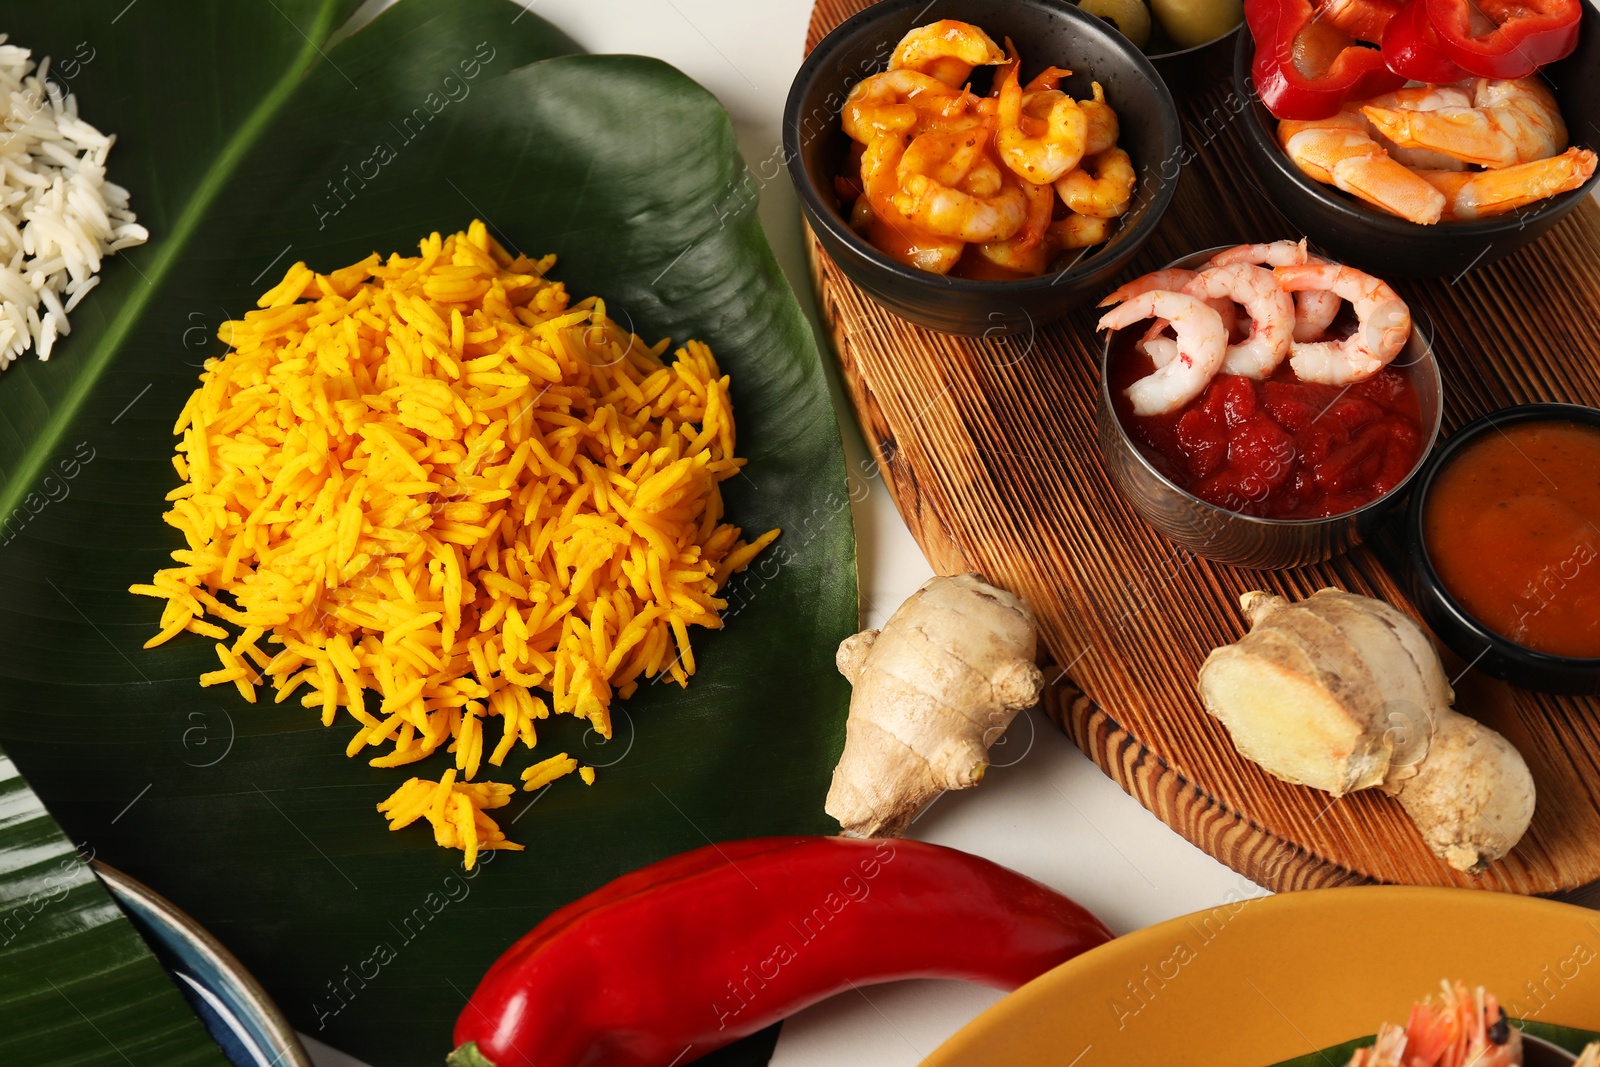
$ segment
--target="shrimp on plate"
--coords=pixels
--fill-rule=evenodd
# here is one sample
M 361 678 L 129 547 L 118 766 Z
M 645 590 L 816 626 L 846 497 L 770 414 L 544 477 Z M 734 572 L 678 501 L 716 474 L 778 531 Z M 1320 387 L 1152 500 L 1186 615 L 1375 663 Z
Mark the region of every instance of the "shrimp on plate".
M 995 148 L 1002 162 L 1019 177 L 1031 183 L 1049 185 L 1076 167 L 1082 158 L 1088 130 L 1088 119 L 1075 100 L 1057 90 L 1036 90 L 1026 107 L 1018 72 L 1019 61 L 1013 58 L 1002 75 L 997 104 L 997 123 L 994 136 Z
M 1285 120 L 1278 123 L 1278 139 L 1289 158 L 1313 180 L 1332 185 L 1386 211 L 1421 225 L 1437 223 L 1444 213 L 1445 195 L 1408 167 L 1391 157 L 1372 135 L 1361 113 L 1347 108 L 1329 118 L 1316 120 Z
M 1444 219 L 1471 219 L 1502 214 L 1583 185 L 1595 173 L 1597 160 L 1596 152 L 1575 147 L 1548 159 L 1483 171 L 1418 171 L 1421 176 L 1445 196 Z
M 1377 132 L 1401 148 L 1425 150 L 1490 169 L 1554 157 L 1567 147 L 1567 130 L 1553 93 L 1538 79 L 1500 80 L 1481 78 L 1474 83 L 1469 106 L 1458 103 L 1426 108 L 1411 107 L 1404 102 L 1369 101 L 1361 107 L 1362 114 Z
M 937 274 L 949 273 L 960 258 L 964 245 L 962 241 L 928 232 L 915 224 L 896 206 L 895 199 L 900 193 L 898 170 L 907 148 L 903 135 L 892 134 L 874 138 L 862 155 L 862 173 L 865 194 L 858 201 L 850 222 L 878 248 L 897 261 Z
M 1136 174 L 1128 154 L 1122 149 L 1113 147 L 1095 155 L 1084 157 L 1079 165 L 1055 181 L 1055 189 L 1070 210 L 1079 214 L 1105 218 L 1118 218 L 1128 211 L 1136 181 Z
M 906 148 L 895 170 L 901 190 L 893 195 L 893 204 L 912 224 L 931 233 L 966 242 L 983 243 L 1009 240 L 1021 229 L 1029 216 L 1029 198 L 1019 183 L 986 158 L 983 147 L 988 137 L 975 131 L 932 131 L 918 135 Z
M 1351 303 L 1358 319 L 1357 328 L 1345 339 L 1290 343 L 1290 366 L 1302 381 L 1341 386 L 1370 378 L 1389 364 L 1404 347 L 1412 329 L 1409 308 L 1386 282 L 1343 264 L 1307 264 L 1276 267 L 1272 272 L 1280 288 L 1290 293 L 1308 290 L 1326 290 Z
M 1139 293 L 1123 301 L 1100 319 L 1096 329 L 1120 329 L 1149 318 L 1165 319 L 1176 332 L 1175 355 L 1151 374 L 1133 383 L 1126 391 L 1134 414 L 1144 416 L 1164 414 L 1177 410 L 1200 395 L 1222 366 L 1226 355 L 1228 333 L 1221 316 L 1196 296 L 1169 290 L 1155 289 Z
M 1250 329 L 1243 339 L 1226 346 L 1222 372 L 1257 379 L 1268 378 L 1290 351 L 1295 319 L 1294 299 L 1279 284 L 1272 271 L 1246 262 L 1204 269 L 1185 287 L 1184 292 L 1205 300 L 1225 299 L 1242 306 L 1249 316 Z
M 1385 1023 L 1374 1045 L 1357 1050 L 1347 1067 L 1521 1067 L 1523 1060 L 1521 1030 L 1511 1025 L 1499 1001 L 1481 987 L 1470 991 L 1462 982 L 1444 983 L 1438 1004 L 1431 997 L 1414 1005 L 1405 1028 Z
M 1288 241 L 1240 245 L 1217 254 L 1208 262 L 1209 266 L 1224 266 L 1241 262 L 1270 267 L 1297 265 L 1308 262 L 1323 263 L 1328 261 L 1307 252 L 1305 238 L 1298 242 Z M 1303 342 L 1320 340 L 1336 318 L 1342 302 L 1337 295 L 1327 291 L 1303 290 L 1295 294 L 1295 322 L 1293 340 Z
M 904 69 L 926 74 L 952 88 L 959 88 L 967 82 L 976 67 L 999 64 L 1005 60 L 1005 55 L 994 41 L 977 26 L 955 20 L 943 19 L 914 29 L 907 33 L 892 52 L 888 67 L 890 71 Z
M 879 135 L 908 133 L 934 116 L 949 117 L 951 111 L 965 111 L 965 94 L 922 72 L 902 69 L 885 71 L 869 76 L 855 85 L 847 95 L 841 116 L 843 129 L 847 136 L 863 144 L 868 144 Z

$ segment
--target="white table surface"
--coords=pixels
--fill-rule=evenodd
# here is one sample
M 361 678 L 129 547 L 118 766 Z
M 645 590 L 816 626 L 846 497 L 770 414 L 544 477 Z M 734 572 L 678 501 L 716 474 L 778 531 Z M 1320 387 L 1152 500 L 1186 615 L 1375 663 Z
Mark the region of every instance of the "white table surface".
M 1118 934 L 1201 909 L 1265 894 L 1265 890 L 1202 853 L 1155 818 L 1095 767 L 1044 717 L 1035 713 L 1018 719 L 992 753 L 996 762 L 979 789 L 939 799 L 915 824 L 910 835 L 987 857 L 1061 890 L 1095 912 Z M 648 54 L 670 62 L 714 93 L 732 115 L 745 159 L 755 173 L 766 159 L 780 160 L 782 106 L 802 53 L 813 0 L 523 0 L 526 8 L 563 29 L 590 52 Z M 776 1067 L 911 1067 L 1001 996 L 994 990 L 955 982 L 913 981 L 873 987 L 819 1004 L 785 1022 L 772 1064 Z M 880 481 L 854 504 L 864 625 L 877 626 L 932 573 Z M 785 174 L 761 187 L 760 215 L 767 237 L 818 334 L 850 466 L 859 471 L 868 455 L 821 327 L 817 323 L 802 247 L 799 206 Z M 361 1067 L 356 1061 L 305 1038 L 318 1067 Z

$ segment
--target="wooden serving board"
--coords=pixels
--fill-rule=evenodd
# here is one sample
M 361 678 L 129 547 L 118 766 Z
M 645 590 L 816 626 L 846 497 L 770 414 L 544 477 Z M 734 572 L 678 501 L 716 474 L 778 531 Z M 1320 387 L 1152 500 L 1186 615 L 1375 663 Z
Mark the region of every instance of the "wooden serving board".
M 1560 893 L 1600 881 L 1600 701 L 1525 693 L 1467 670 L 1457 683 L 1458 706 L 1505 734 L 1524 754 L 1537 781 L 1538 807 L 1532 827 L 1509 857 L 1479 877 L 1456 873 L 1428 851 L 1397 803 L 1372 791 L 1340 799 L 1274 779 L 1238 755 L 1225 732 L 1200 706 L 1193 679 L 1207 652 L 1242 635 L 1238 594 L 1260 587 L 1298 598 L 1329 585 L 1378 597 L 1410 610 L 1407 597 L 1374 548 L 1363 547 L 1322 565 L 1278 572 L 1249 571 L 1210 563 L 1173 546 L 1139 519 L 1114 491 L 1102 469 L 1094 424 L 1099 352 L 1091 314 L 1082 311 L 1027 338 L 974 339 L 932 333 L 884 311 L 844 277 L 811 237 L 811 257 L 818 299 L 867 441 L 904 519 L 937 572 L 976 570 L 1027 598 L 1038 610 L 1045 646 L 1062 671 L 1046 702 L 1050 716 L 1109 776 L 1184 837 L 1242 874 L 1274 890 L 1369 882 L 1467 886 L 1534 894 Z M 1446 391 L 1446 432 L 1492 409 L 1538 400 L 1600 404 L 1600 207 L 1590 200 L 1530 248 L 1457 279 L 1395 284 L 1401 295 L 1431 318 Z M 1179 98 L 1192 151 L 1174 201 L 1129 277 L 1205 247 L 1299 236 L 1272 204 L 1249 168 L 1241 134 L 1225 102 L 1230 84 Z M 817 0 L 806 50 L 839 22 L 869 5 L 869 0 Z

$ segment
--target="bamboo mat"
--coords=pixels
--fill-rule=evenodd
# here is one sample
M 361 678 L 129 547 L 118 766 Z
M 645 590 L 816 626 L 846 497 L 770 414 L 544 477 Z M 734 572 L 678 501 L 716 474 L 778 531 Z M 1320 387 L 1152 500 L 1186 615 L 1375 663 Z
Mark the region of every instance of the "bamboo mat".
M 1376 596 L 1410 610 L 1408 599 L 1375 548 L 1364 547 L 1323 565 L 1268 574 L 1214 565 L 1178 549 L 1144 524 L 1113 490 L 1101 468 L 1093 418 L 1098 382 L 1098 346 L 1086 311 L 1041 328 L 1032 339 L 966 339 L 928 332 L 882 310 L 845 278 L 811 237 L 810 250 L 819 302 L 869 445 L 902 516 L 938 573 L 976 570 L 1027 598 L 1038 610 L 1044 644 L 1063 672 L 1046 698 L 1049 716 L 1116 782 L 1180 834 L 1237 871 L 1275 890 L 1377 881 L 1550 894 L 1600 881 L 1600 701 L 1523 693 L 1469 670 L 1457 684 L 1458 706 L 1506 735 L 1525 754 L 1540 794 L 1533 826 L 1508 858 L 1476 878 L 1451 870 L 1428 851 L 1397 803 L 1372 791 L 1333 801 L 1324 793 L 1281 783 L 1238 756 L 1224 730 L 1203 711 L 1194 689 L 1195 672 L 1210 649 L 1242 636 L 1237 596 L 1256 587 L 1299 598 L 1327 585 Z M 1458 279 L 1395 283 L 1402 296 L 1430 319 L 1446 389 L 1445 432 L 1500 406 L 1539 400 L 1600 404 L 1600 207 L 1590 200 L 1530 248 Z M 1128 276 L 1209 246 L 1301 236 L 1273 206 L 1249 167 L 1241 133 L 1224 103 L 1229 83 L 1181 98 L 1186 142 L 1195 150 L 1167 215 Z M 870 0 L 817 0 L 806 51 L 834 26 Z

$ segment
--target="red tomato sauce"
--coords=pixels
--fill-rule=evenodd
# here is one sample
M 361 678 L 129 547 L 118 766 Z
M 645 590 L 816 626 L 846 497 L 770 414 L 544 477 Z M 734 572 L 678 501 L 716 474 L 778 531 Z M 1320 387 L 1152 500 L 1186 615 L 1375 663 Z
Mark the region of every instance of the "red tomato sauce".
M 1600 658 L 1600 428 L 1565 422 L 1530 422 L 1510 425 L 1472 441 L 1440 471 L 1432 483 L 1423 516 L 1425 547 L 1441 581 L 1461 606 L 1491 630 L 1523 646 L 1552 654 L 1584 658 Z
M 1295 520 L 1329 517 L 1356 510 L 1395 488 L 1416 466 L 1423 448 L 1419 397 L 1407 374 L 1390 366 L 1364 382 L 1345 387 L 1300 382 L 1286 362 L 1265 382 L 1219 373 L 1198 398 L 1176 412 L 1158 416 L 1134 416 L 1125 388 L 1154 370 L 1152 362 L 1130 345 L 1112 367 L 1112 393 L 1117 417 L 1161 475 L 1202 500 L 1244 515 Z

